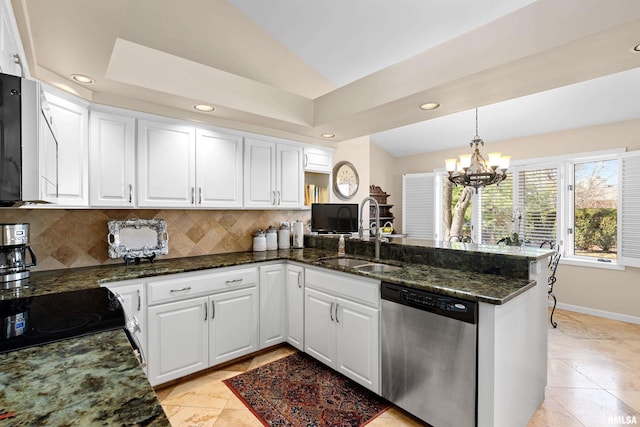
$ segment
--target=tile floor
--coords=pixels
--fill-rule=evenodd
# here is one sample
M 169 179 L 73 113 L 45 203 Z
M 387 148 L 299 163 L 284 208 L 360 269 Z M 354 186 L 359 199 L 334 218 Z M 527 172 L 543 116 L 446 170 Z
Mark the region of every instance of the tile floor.
M 548 375 L 546 398 L 527 427 L 593 426 L 640 425 L 640 330 L 640 326 L 557 309 L 555 318 L 559 325 L 557 329 L 549 328 Z M 157 390 L 158 396 L 173 427 L 231 426 L 236 427 L 262 425 L 244 405 L 221 381 L 228 378 L 291 354 L 296 351 L 290 347 L 280 347 L 270 352 L 216 371 L 206 373 L 175 385 Z M 419 422 L 397 409 L 391 408 L 370 423 L 370 427 L 422 426 Z

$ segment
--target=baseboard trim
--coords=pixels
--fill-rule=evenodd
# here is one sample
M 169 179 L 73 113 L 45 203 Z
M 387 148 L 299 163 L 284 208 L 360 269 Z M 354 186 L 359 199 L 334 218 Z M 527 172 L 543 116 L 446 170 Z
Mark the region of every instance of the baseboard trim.
M 581 313 L 610 319 L 620 321 L 636 324 L 640 324 L 640 317 L 636 316 L 627 315 L 618 313 L 595 309 L 574 305 L 562 303 L 558 302 L 557 307 L 559 309 Z M 551 307 L 553 302 L 551 300 Z

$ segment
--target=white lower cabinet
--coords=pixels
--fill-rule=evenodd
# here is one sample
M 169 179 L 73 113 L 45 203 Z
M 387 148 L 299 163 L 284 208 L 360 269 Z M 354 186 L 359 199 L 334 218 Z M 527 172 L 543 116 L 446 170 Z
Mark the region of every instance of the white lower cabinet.
M 208 367 L 209 351 L 208 339 L 209 335 L 208 309 L 209 297 L 201 297 L 192 299 L 150 307 L 148 311 L 149 328 L 148 343 L 149 350 L 148 359 L 148 379 L 152 386 L 193 373 Z
M 287 308 L 285 278 L 285 265 L 283 264 L 260 266 L 260 349 L 284 342 L 286 338 L 287 316 Z
M 148 298 L 151 305 L 148 309 L 148 380 L 154 386 L 259 350 L 259 312 L 257 267 L 238 269 L 221 269 L 213 274 L 209 271 L 179 274 L 149 282 Z
M 221 293 L 209 297 L 209 305 L 211 309 L 209 329 L 209 365 L 212 366 L 259 350 L 258 343 L 259 316 L 258 303 L 258 290 L 256 286 L 245 289 Z
M 145 287 L 144 283 L 134 282 L 116 282 L 105 285 L 105 286 L 120 297 L 126 319 L 127 325 L 135 343 L 139 348 L 143 364 L 147 364 L 147 343 L 146 308 Z
M 365 280 L 343 274 L 338 274 L 312 269 L 306 269 L 305 274 L 304 328 L 304 344 L 305 352 L 353 380 L 377 393 L 380 391 L 380 349 L 379 282 Z
M 327 270 L 286 263 L 276 263 L 240 268 L 225 268 L 178 274 L 152 279 L 146 284 L 147 316 L 141 318 L 142 325 L 148 324 L 145 354 L 148 362 L 147 371 L 149 382 L 155 386 L 283 342 L 287 342 L 376 393 L 380 393 L 380 298 L 379 281 Z M 125 313 L 144 311 L 144 284 L 116 287 L 125 301 Z
M 304 267 L 297 265 L 287 264 L 285 269 L 286 301 L 287 324 L 286 331 L 286 341 L 291 345 L 301 351 L 304 351 Z

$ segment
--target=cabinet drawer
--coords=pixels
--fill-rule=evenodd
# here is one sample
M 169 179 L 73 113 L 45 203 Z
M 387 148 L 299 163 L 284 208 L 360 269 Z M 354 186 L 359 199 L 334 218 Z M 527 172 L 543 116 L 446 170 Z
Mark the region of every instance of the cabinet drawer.
M 258 282 L 258 271 L 257 267 L 217 271 L 213 273 L 209 271 L 205 273 L 187 273 L 174 275 L 169 278 L 150 282 L 148 286 L 148 304 L 151 305 L 169 301 L 175 301 L 193 297 L 257 284 Z
M 332 272 L 323 269 L 305 268 L 305 286 L 309 286 L 333 294 L 331 295 L 341 296 L 365 304 L 374 308 L 379 308 L 380 304 L 380 281 L 372 279 L 366 279 L 352 274 Z

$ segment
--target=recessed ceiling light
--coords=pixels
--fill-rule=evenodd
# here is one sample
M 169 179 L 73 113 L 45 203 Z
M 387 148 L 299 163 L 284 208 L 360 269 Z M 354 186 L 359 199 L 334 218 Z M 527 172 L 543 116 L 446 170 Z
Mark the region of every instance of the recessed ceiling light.
M 428 102 L 430 103 L 425 103 L 420 105 L 419 108 L 421 110 L 432 110 L 437 108 L 441 105 L 439 103 L 433 102 Z
M 211 112 L 215 110 L 216 109 L 212 106 L 204 104 L 196 104 L 198 105 L 194 105 L 193 108 L 199 111 L 204 112 Z
M 90 84 L 95 83 L 95 80 L 91 77 L 79 74 L 72 74 L 71 77 L 73 80 L 79 83 L 86 84 Z
M 633 48 L 633 51 L 638 52 L 640 52 L 640 43 L 636 44 Z
M 322 138 L 328 139 L 336 137 L 335 136 L 335 134 L 331 133 L 324 133 L 320 136 L 322 136 Z

